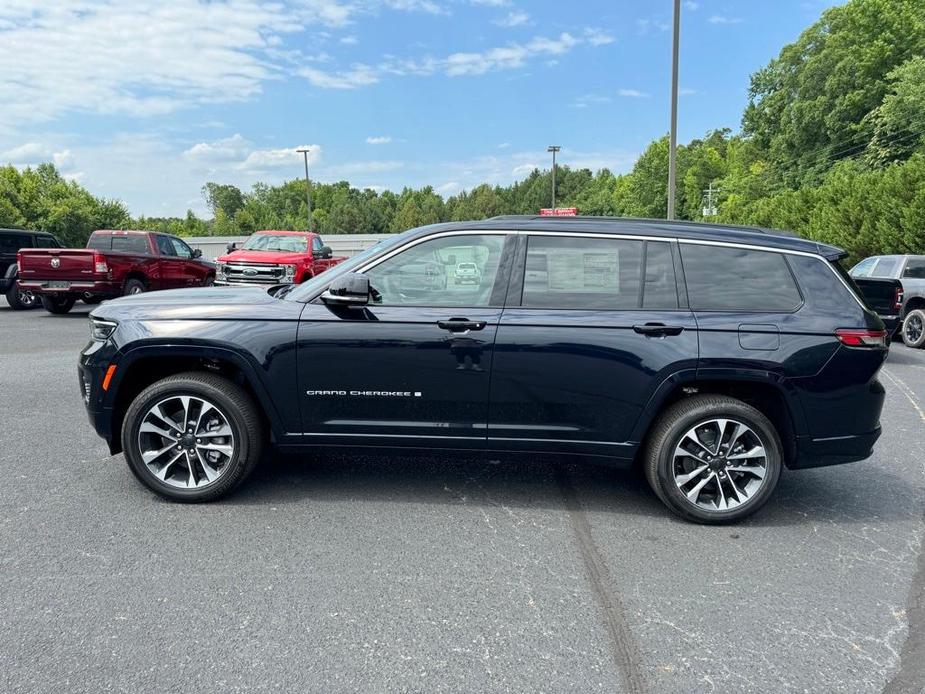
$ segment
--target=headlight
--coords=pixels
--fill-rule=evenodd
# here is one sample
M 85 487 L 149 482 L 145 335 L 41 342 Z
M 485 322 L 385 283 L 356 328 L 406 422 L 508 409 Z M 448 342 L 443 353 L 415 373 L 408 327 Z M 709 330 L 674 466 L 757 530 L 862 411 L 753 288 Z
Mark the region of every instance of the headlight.
M 296 265 L 283 265 L 284 273 L 284 278 L 290 280 L 294 278 L 296 270 Z
M 99 342 L 105 342 L 113 333 L 117 326 L 117 322 L 103 320 L 91 317 L 90 320 L 90 326 L 91 340 Z

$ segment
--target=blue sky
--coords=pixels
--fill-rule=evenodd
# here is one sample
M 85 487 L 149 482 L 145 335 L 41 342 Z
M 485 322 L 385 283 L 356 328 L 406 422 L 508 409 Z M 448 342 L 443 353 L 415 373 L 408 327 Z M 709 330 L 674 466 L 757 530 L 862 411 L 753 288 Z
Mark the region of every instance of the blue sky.
M 348 180 L 356 186 L 394 189 L 431 184 L 445 196 L 484 182 L 506 184 L 547 163 L 546 144 L 561 144 L 561 163 L 625 172 L 649 141 L 667 132 L 671 1 L 536 0 L 165 0 L 58 0 L 54 1 L 3 0 L 0 17 L 0 162 L 23 166 L 50 160 L 97 195 L 122 199 L 134 215 L 183 215 L 188 208 L 205 213 L 200 187 L 209 180 L 249 187 L 258 180 L 273 183 L 303 175 L 298 146 L 312 146 L 311 175 L 321 181 Z M 819 0 L 689 0 L 683 2 L 679 123 L 679 139 L 686 141 L 716 127 L 738 128 L 751 73 L 771 59 L 834 2 Z

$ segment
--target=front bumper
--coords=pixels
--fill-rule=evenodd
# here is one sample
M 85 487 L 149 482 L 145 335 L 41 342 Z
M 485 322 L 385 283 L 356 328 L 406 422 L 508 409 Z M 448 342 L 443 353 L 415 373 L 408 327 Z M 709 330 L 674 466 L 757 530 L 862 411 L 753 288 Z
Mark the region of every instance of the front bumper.
M 114 418 L 113 399 L 109 397 L 118 381 L 114 379 L 109 392 L 102 390 L 106 373 L 110 365 L 118 363 L 118 352 L 112 343 L 90 342 L 81 353 L 78 362 L 78 383 L 90 423 L 98 435 L 106 441 L 111 455 L 121 451 L 120 431 L 114 431 Z M 121 375 L 116 371 L 117 378 Z

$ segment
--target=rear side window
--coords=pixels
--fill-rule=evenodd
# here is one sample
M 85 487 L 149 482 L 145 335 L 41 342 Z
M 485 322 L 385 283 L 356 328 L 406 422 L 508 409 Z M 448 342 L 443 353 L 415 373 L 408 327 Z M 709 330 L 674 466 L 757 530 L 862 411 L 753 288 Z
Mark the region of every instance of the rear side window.
M 46 236 L 36 236 L 34 242 L 35 240 L 35 247 L 40 248 L 56 248 L 60 247 L 57 241 L 54 237 Z
M 897 258 L 884 257 L 879 260 L 869 275 L 872 277 L 891 278 L 895 277 L 899 264 L 899 259 Z
M 115 235 L 111 236 L 112 242 L 111 250 L 115 251 L 126 252 L 137 254 L 150 254 L 147 237 L 143 235 L 133 234 L 129 235 Z
M 797 309 L 802 303 L 802 298 L 786 260 L 782 254 L 770 251 L 758 251 L 739 248 L 692 244 L 681 244 L 681 252 L 691 309 L 708 311 L 787 312 Z
M 0 253 L 14 253 L 23 248 L 31 248 L 32 246 L 30 235 L 22 234 L 0 234 Z
M 642 308 L 678 308 L 675 276 L 669 243 L 636 240 L 600 239 L 573 237 L 533 236 L 528 239 L 522 301 L 523 307 L 581 309 L 628 310 Z
M 925 279 L 925 260 L 921 259 L 909 259 L 903 273 L 903 277 L 908 278 Z

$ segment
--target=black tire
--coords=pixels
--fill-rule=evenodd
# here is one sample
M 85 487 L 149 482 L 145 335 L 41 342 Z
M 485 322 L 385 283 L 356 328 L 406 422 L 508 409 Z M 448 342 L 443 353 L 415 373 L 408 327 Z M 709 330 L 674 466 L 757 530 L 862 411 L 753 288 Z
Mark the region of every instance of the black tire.
M 41 303 L 38 296 L 30 292 L 24 292 L 14 283 L 6 293 L 6 301 L 13 310 L 29 310 L 38 307 Z
M 145 285 L 140 279 L 131 278 L 125 281 L 123 289 L 123 295 L 126 296 L 142 293 L 146 291 Z
M 260 459 L 263 446 L 263 426 L 255 404 L 247 393 L 238 385 L 221 376 L 200 372 L 187 372 L 165 378 L 153 384 L 140 393 L 132 402 L 123 421 L 122 444 L 125 457 L 131 471 L 145 486 L 163 498 L 190 503 L 216 500 L 232 491 L 251 473 Z M 139 430 L 148 411 L 161 400 L 182 395 L 186 395 L 205 399 L 216 406 L 231 427 L 235 445 L 232 457 L 224 464 L 221 475 L 213 482 L 198 488 L 189 489 L 172 486 L 158 479 L 143 461 L 139 444 Z
M 769 419 L 757 409 L 737 399 L 719 395 L 701 395 L 688 398 L 672 405 L 662 414 L 650 434 L 644 459 L 644 468 L 647 480 L 655 493 L 674 513 L 687 520 L 707 524 L 729 523 L 741 520 L 759 510 L 770 498 L 777 484 L 783 464 L 782 448 L 778 433 Z M 715 418 L 735 420 L 749 427 L 758 437 L 765 450 L 765 468 L 763 480 L 753 494 L 740 504 L 728 510 L 708 510 L 689 500 L 676 483 L 673 472 L 675 452 L 685 434 L 699 424 Z M 710 475 L 709 470 L 702 476 Z
M 208 275 L 204 280 L 202 286 L 209 287 L 213 286 L 215 282 L 215 276 L 213 275 Z
M 925 343 L 925 312 L 921 309 L 916 309 L 908 312 L 904 320 L 902 326 L 902 338 L 904 343 L 908 346 L 914 348 L 922 348 Z
M 45 310 L 53 314 L 66 314 L 71 310 L 75 303 L 76 297 L 69 295 L 55 295 L 43 294 L 41 297 L 41 302 Z

